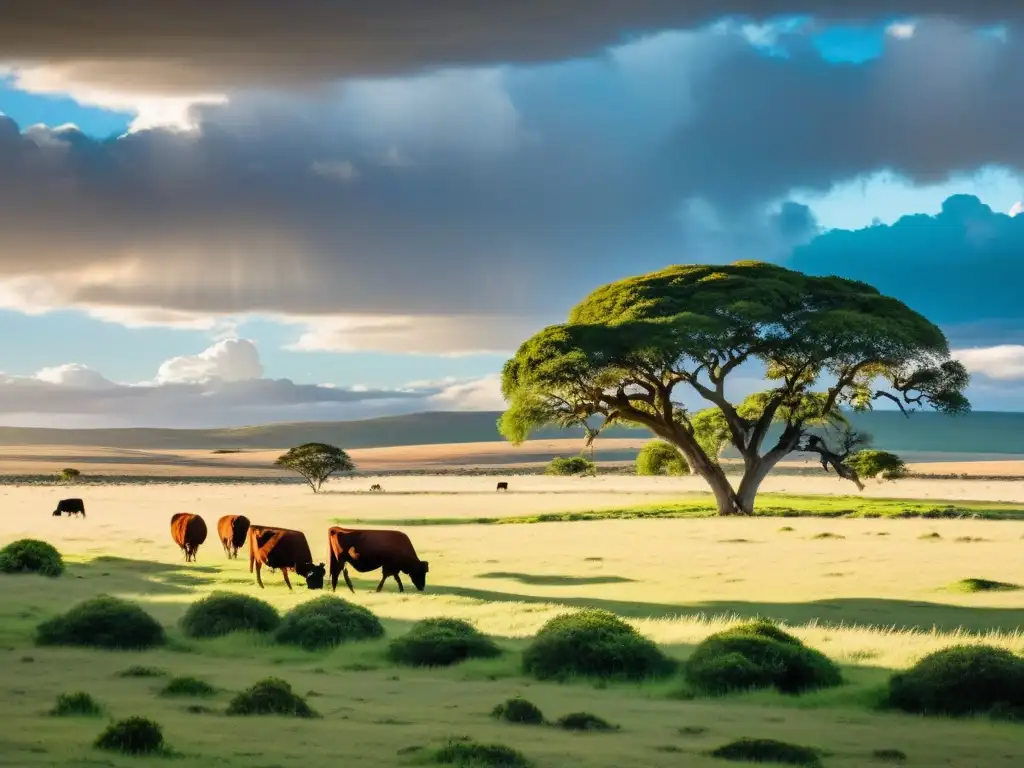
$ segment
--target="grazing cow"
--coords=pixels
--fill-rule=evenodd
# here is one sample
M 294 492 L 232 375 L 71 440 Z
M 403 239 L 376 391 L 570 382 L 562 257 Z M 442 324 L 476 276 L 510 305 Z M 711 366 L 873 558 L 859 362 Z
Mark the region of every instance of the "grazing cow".
M 387 578 L 394 577 L 401 593 L 405 590 L 399 575 L 399 571 L 408 574 L 419 592 L 424 589 L 429 568 L 428 562 L 419 559 L 409 537 L 401 531 L 368 529 L 355 530 L 332 526 L 329 530 L 330 567 L 332 591 L 336 590 L 339 573 L 343 574 L 350 591 L 355 592 L 346 567 L 350 563 L 358 572 L 365 573 L 381 568 L 383 573 L 376 591 L 380 592 Z
M 382 492 L 382 488 L 380 484 L 372 484 L 369 490 L 372 492 Z
M 508 482 L 503 481 L 497 483 L 496 491 L 508 491 Z
M 207 535 L 207 527 L 204 520 L 198 515 L 189 513 L 175 513 L 171 519 L 171 530 L 172 538 L 185 554 L 185 561 L 195 561 L 197 551 L 200 545 L 205 542 Z
M 261 579 L 261 569 L 265 564 L 268 568 L 281 570 L 286 586 L 292 591 L 292 586 L 287 572 L 292 569 L 296 574 L 305 578 L 307 589 L 322 589 L 326 570 L 325 563 L 313 564 L 311 552 L 305 535 L 299 531 L 260 525 L 250 525 L 248 534 L 250 551 L 249 556 L 249 572 L 253 572 L 255 566 L 256 579 L 260 587 L 265 588 Z
M 76 514 L 80 514 L 83 518 L 86 516 L 84 503 L 81 498 L 61 499 L 53 513 L 53 516 L 59 516 L 64 512 L 70 517 Z
M 237 559 L 238 550 L 246 541 L 250 522 L 248 518 L 243 515 L 224 515 L 217 521 L 218 534 L 225 552 L 229 558 Z

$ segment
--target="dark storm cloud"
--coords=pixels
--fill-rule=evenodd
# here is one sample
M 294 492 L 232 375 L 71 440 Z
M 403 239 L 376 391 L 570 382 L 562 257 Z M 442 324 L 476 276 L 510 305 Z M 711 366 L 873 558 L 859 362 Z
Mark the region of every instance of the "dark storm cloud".
M 349 0 L 174 0 L 92 0 L 86 3 L 63 0 L 5 0 L 0 35 L 1 58 L 78 66 L 83 80 L 110 85 L 187 90 L 309 82 L 328 82 L 342 77 L 404 74 L 439 67 L 512 62 L 533 63 L 588 55 L 641 33 L 698 26 L 731 14 L 763 19 L 779 15 L 814 14 L 822 18 L 866 20 L 936 15 L 972 23 L 997 23 L 1022 18 L 1024 6 L 1005 0 L 818 0 L 609 0 L 523 0 L 485 3 L 478 0 L 375 0 L 366 3 Z

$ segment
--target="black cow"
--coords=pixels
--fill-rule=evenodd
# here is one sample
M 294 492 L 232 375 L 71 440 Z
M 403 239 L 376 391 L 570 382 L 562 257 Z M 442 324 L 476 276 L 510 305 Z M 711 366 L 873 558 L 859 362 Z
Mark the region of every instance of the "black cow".
M 508 482 L 503 481 L 497 483 L 496 491 L 508 491 Z
M 84 503 L 81 498 L 70 498 L 68 499 L 63 499 L 58 502 L 57 508 L 53 511 L 53 516 L 59 516 L 65 512 L 69 517 L 80 513 L 83 518 L 86 516 Z

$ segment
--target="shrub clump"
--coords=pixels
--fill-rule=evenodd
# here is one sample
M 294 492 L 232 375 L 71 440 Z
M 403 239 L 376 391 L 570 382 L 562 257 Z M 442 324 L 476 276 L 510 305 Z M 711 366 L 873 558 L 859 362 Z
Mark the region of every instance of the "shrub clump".
M 186 636 L 194 638 L 206 638 L 217 637 L 238 631 L 269 632 L 275 630 L 281 621 L 277 612 L 270 604 L 251 596 L 237 593 L 219 592 L 213 593 L 191 604 L 182 618 L 180 624 L 183 632 Z
M 541 725 L 546 720 L 541 710 L 531 702 L 520 697 L 509 699 L 495 707 L 491 713 L 492 717 L 512 723 Z
M 64 573 L 65 567 L 62 557 L 58 550 L 50 544 L 44 541 L 33 539 L 19 539 L 0 549 L 0 572 L 9 574 L 34 573 L 50 577 L 58 577 Z
M 158 724 L 146 718 L 140 717 L 131 717 L 113 723 L 97 738 L 94 744 L 97 748 L 131 754 L 150 754 L 166 751 L 162 730 Z
M 755 739 L 743 738 L 722 746 L 710 752 L 710 756 L 717 758 L 733 761 L 807 766 L 809 768 L 816 768 L 821 765 L 819 752 L 811 748 L 770 739 Z
M 557 720 L 557 725 L 566 730 L 575 731 L 598 732 L 608 732 L 618 730 L 619 726 L 611 724 L 602 718 L 587 712 L 569 713 Z
M 210 696 L 216 694 L 216 689 L 208 683 L 203 680 L 193 677 L 177 677 L 170 679 L 160 693 L 163 696 Z
M 888 690 L 888 703 L 895 708 L 918 714 L 961 716 L 984 713 L 1024 720 L 1024 660 L 1006 650 L 984 645 L 960 645 L 937 651 L 926 656 L 905 672 L 894 675 L 890 680 Z
M 953 591 L 969 593 L 996 591 L 1016 591 L 1022 588 L 1018 585 L 1009 583 L 977 578 L 967 578 L 954 583 L 949 588 Z
M 655 439 L 648 442 L 640 450 L 635 461 L 635 471 L 638 476 L 657 476 L 661 475 L 676 476 L 682 476 L 690 474 L 690 468 L 687 461 L 678 448 L 662 440 Z
M 806 646 L 793 636 L 768 622 L 760 620 L 743 624 L 710 636 L 700 643 L 685 664 L 685 675 L 689 684 L 701 693 L 718 695 L 738 691 L 762 688 L 774 688 L 784 693 L 795 694 L 810 690 L 838 685 L 842 680 L 838 667 L 823 654 Z
M 250 688 L 237 694 L 230 703 L 226 711 L 227 715 L 281 715 L 305 718 L 315 718 L 319 716 L 306 702 L 303 698 L 297 695 L 286 681 L 276 678 L 268 678 L 258 682 Z
M 392 640 L 387 651 L 390 660 L 396 663 L 412 666 L 449 666 L 470 658 L 493 658 L 501 654 L 501 650 L 494 641 L 465 621 L 448 618 L 431 618 L 416 623 L 406 634 Z
M 663 654 L 655 644 L 613 614 L 601 610 L 588 609 L 558 616 L 548 621 L 541 629 L 523 655 L 523 670 L 539 679 L 564 679 L 575 675 L 605 679 L 637 680 L 650 677 L 661 677 L 671 674 L 675 668 L 675 663 Z
M 454 765 L 460 768 L 531 768 L 532 763 L 520 752 L 504 745 L 479 743 L 469 740 L 453 740 L 432 754 L 433 761 L 440 764 Z
M 583 456 L 574 456 L 570 457 L 557 457 L 552 459 L 545 470 L 545 474 L 555 476 L 570 476 L 588 474 L 595 472 L 596 467 L 594 463 Z
M 36 629 L 36 642 L 40 645 L 88 646 L 109 649 L 145 649 L 165 644 L 166 638 L 163 626 L 136 604 L 107 595 L 101 595 L 78 604 L 66 613 L 41 623 Z
M 153 678 L 164 677 L 168 674 L 165 670 L 158 668 L 139 665 L 134 665 L 125 669 L 118 673 L 118 677 L 129 678 Z
M 861 478 L 880 476 L 885 479 L 894 479 L 905 477 L 907 473 L 907 467 L 903 460 L 895 454 L 880 450 L 867 449 L 858 451 L 846 459 L 845 463 L 856 471 Z
M 100 716 L 103 712 L 103 708 L 88 692 L 61 693 L 49 714 L 53 716 Z
M 322 596 L 297 606 L 284 616 L 278 628 L 276 637 L 278 642 L 302 647 L 307 650 L 315 650 L 333 647 L 344 642 L 374 639 L 384 636 L 384 629 L 378 618 L 368 609 L 334 596 Z

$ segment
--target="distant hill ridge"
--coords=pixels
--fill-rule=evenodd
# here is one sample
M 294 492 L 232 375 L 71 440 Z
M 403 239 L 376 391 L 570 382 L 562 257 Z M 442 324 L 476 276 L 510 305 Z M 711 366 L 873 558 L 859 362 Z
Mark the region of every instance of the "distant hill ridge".
M 427 412 L 354 421 L 282 423 L 238 428 L 193 429 L 122 428 L 116 429 L 56 429 L 0 427 L 0 445 L 94 446 L 112 448 L 166 450 L 277 449 L 313 441 L 331 443 L 348 449 L 501 441 L 495 425 L 500 412 Z M 976 412 L 958 418 L 923 412 L 907 418 L 892 410 L 850 415 L 854 426 L 873 435 L 875 447 L 896 451 L 969 453 L 1024 454 L 1024 413 Z M 582 429 L 545 429 L 533 435 L 537 439 L 583 437 Z M 615 427 L 602 434 L 606 437 L 643 438 L 649 435 L 646 430 Z

